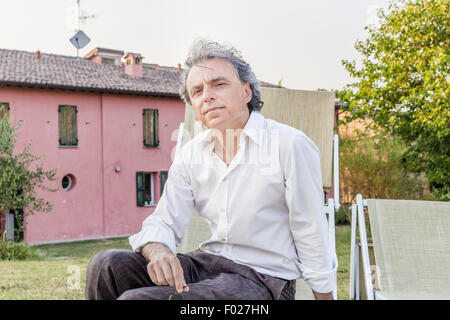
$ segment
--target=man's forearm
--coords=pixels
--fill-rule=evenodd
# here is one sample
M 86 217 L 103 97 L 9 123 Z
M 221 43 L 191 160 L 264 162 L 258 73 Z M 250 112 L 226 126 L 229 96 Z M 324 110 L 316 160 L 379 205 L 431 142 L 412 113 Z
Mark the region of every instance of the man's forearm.
M 332 292 L 324 293 L 319 293 L 313 290 L 312 291 L 316 300 L 333 300 L 333 297 Z
M 141 248 L 140 253 L 148 260 L 146 261 L 150 261 L 164 254 L 169 254 L 173 255 L 172 251 L 165 245 L 161 243 L 157 242 L 149 242 Z

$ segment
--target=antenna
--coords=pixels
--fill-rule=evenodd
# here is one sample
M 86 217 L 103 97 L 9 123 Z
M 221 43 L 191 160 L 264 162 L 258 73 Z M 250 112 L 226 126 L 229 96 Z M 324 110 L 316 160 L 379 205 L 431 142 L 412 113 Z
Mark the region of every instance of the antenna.
M 77 47 L 77 57 L 79 57 L 79 49 L 83 48 L 90 42 L 90 38 L 82 31 L 80 27 L 83 22 L 84 24 L 87 19 L 95 18 L 98 16 L 95 14 L 87 15 L 83 13 L 82 14 L 81 7 L 81 3 L 80 5 L 81 0 L 77 0 L 77 29 L 74 31 L 76 32 L 74 36 L 72 36 L 69 40 L 76 49 Z
M 81 10 L 81 6 L 80 4 L 81 0 L 77 0 L 78 12 L 78 30 L 80 30 L 80 27 L 81 23 L 85 23 L 84 21 L 88 19 L 95 18 L 98 16 L 96 14 L 86 15 Z

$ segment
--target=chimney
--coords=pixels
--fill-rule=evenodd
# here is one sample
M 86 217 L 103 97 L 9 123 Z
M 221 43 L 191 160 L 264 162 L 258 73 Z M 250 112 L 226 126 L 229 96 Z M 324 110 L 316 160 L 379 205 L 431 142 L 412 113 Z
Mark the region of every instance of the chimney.
M 182 64 L 178 63 L 178 70 L 181 70 L 181 65 Z
M 41 53 L 38 49 L 36 52 L 36 58 L 39 59 L 41 58 Z
M 136 77 L 142 77 L 143 73 L 143 66 L 142 62 L 143 58 L 140 54 L 127 52 L 124 56 L 123 58 L 125 62 L 124 72 L 128 75 Z

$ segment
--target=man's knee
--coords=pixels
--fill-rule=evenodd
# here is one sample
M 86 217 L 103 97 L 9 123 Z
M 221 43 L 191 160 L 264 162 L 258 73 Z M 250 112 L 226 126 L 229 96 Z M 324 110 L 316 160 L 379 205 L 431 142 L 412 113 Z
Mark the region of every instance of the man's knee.
M 87 272 L 88 274 L 95 271 L 98 272 L 102 270 L 100 269 L 106 268 L 104 267 L 109 268 L 115 259 L 114 260 L 114 256 L 120 254 L 119 250 L 111 249 L 106 249 L 99 252 L 92 257 L 89 262 Z
M 113 298 L 119 294 L 117 291 L 117 284 L 120 279 L 115 278 L 119 275 L 123 273 L 122 271 L 127 268 L 127 264 L 132 263 L 134 253 L 128 250 L 108 249 L 99 252 L 92 257 L 88 265 L 86 275 L 85 299 L 108 299 Z
M 88 282 L 92 280 L 95 281 L 99 279 L 99 277 L 104 276 L 108 277 L 109 274 L 114 274 L 116 270 L 120 271 L 126 265 L 133 262 L 133 258 L 134 252 L 128 250 L 112 249 L 106 249 L 99 252 L 92 257 L 88 265 L 86 277 Z

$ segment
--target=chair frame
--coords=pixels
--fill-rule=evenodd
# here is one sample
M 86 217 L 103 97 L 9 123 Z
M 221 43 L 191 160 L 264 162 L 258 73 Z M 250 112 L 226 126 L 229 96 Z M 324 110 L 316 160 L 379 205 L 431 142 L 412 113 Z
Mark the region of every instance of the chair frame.
M 366 292 L 368 300 L 374 300 L 373 286 L 371 281 L 370 264 L 368 248 L 368 243 L 365 223 L 364 214 L 364 209 L 367 208 L 367 204 L 363 199 L 361 194 L 357 194 L 356 203 L 351 206 L 351 237 L 350 270 L 350 299 L 360 300 L 359 291 L 359 276 L 360 272 L 359 267 L 359 253 L 361 248 L 361 256 L 363 264 L 363 273 Z M 356 243 L 357 224 L 359 227 L 360 242 Z
M 327 198 L 327 202 L 324 206 L 324 213 L 328 215 L 328 227 L 329 234 L 331 251 L 333 256 L 336 256 L 335 226 L 335 212 L 340 209 L 339 192 L 339 137 L 336 133 L 333 136 L 333 164 L 334 198 Z M 184 122 L 181 122 L 179 126 L 177 139 L 176 150 L 177 155 L 181 150 L 184 127 Z M 337 275 L 334 280 L 335 280 L 335 288 L 332 293 L 333 299 L 337 301 Z
M 386 300 L 387 298 L 381 291 L 374 288 L 372 282 L 372 277 L 369 253 L 369 247 L 373 247 L 373 244 L 368 243 L 364 214 L 364 210 L 367 209 L 367 202 L 363 199 L 361 194 L 357 194 L 356 203 L 351 206 L 351 242 L 350 265 L 350 300 L 360 300 L 359 291 L 359 276 L 360 272 L 359 265 L 359 253 L 361 248 L 361 253 L 365 291 L 368 300 Z M 359 228 L 360 242 L 356 242 L 356 238 L 357 224 Z

